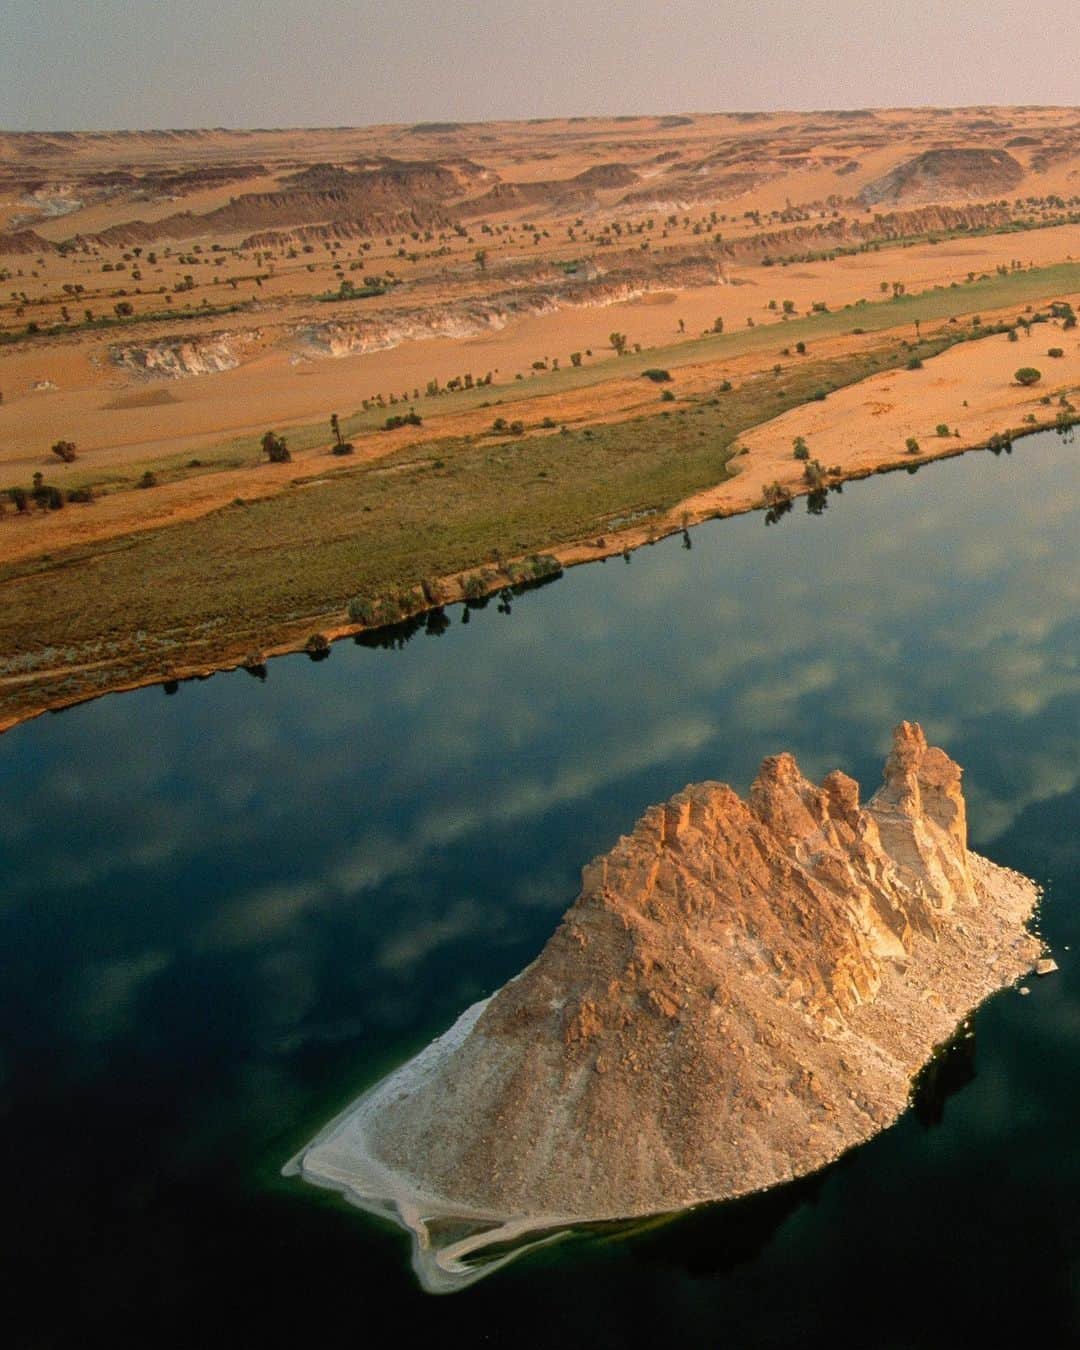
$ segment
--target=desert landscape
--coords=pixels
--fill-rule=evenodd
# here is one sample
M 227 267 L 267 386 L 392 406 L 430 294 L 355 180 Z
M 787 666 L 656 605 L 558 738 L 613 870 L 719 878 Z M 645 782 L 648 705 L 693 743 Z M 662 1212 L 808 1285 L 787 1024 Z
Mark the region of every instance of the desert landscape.
M 1074 109 L 981 107 L 426 123 L 320 130 L 0 134 L 0 577 L 3 594 L 0 726 L 116 688 L 177 679 L 306 647 L 318 654 L 333 638 L 553 574 L 563 567 L 629 550 L 715 515 L 780 510 L 855 477 L 1012 441 L 1031 429 L 1072 427 L 1080 384 L 1080 118 Z
M 1080 889 L 1080 141 L 1074 3 L 730 0 L 608 6 L 514 0 L 262 0 L 176 5 L 10 0 L 0 27 L 0 1143 L 5 1158 L 4 1342 L 15 1349 L 300 1347 L 395 1333 L 442 1350 L 912 1350 L 1080 1343 Z

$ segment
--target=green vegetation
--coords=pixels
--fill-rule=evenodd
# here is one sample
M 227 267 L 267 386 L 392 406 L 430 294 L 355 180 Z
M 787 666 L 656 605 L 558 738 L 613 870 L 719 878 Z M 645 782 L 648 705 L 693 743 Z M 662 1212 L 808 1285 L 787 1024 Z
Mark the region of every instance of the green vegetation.
M 261 438 L 261 448 L 268 461 L 274 463 L 286 463 L 291 461 L 291 456 L 284 438 L 269 430 Z
M 332 454 L 340 457 L 354 454 L 353 444 L 345 441 L 342 434 L 338 414 L 332 413 L 330 419 L 331 430 L 334 438 L 334 443 L 331 450 Z
M 837 388 L 903 362 L 908 350 L 895 340 L 877 349 L 830 361 L 807 361 L 778 380 L 767 374 L 717 399 L 685 400 L 669 417 L 651 416 L 493 442 L 488 436 L 444 438 L 421 445 L 407 444 L 372 462 L 341 470 L 312 490 L 297 485 L 277 495 L 233 505 L 181 524 L 0 567 L 6 594 L 4 675 L 35 667 L 87 665 L 87 669 L 6 687 L 0 711 L 91 693 L 125 680 L 153 677 L 172 665 L 242 658 L 291 634 L 300 642 L 316 627 L 328 627 L 353 597 L 359 622 L 396 622 L 419 579 L 492 566 L 503 576 L 502 560 L 543 554 L 557 545 L 613 532 L 628 520 L 658 517 L 691 494 L 725 479 L 743 432 L 761 421 L 763 403 L 775 414 L 801 404 L 823 380 Z M 519 577 L 507 572 L 509 585 L 535 576 L 535 564 Z
M 337 291 L 326 292 L 318 294 L 313 297 L 317 302 L 326 303 L 367 299 L 384 295 L 389 288 L 377 280 L 358 287 L 348 280 L 342 280 Z
M 692 493 L 724 480 L 744 432 L 764 420 L 853 382 L 987 334 L 954 325 L 912 344 L 887 336 L 875 347 L 830 360 L 802 359 L 778 375 L 765 371 L 722 395 L 688 396 L 663 414 L 592 426 L 568 424 L 559 434 L 525 435 L 519 423 L 507 423 L 508 440 L 461 436 L 401 445 L 373 462 L 351 465 L 308 491 L 302 479 L 278 495 L 233 505 L 176 525 L 0 567 L 7 596 L 3 674 L 37 672 L 37 680 L 5 687 L 0 712 L 83 696 L 128 680 L 156 677 L 173 665 L 221 662 L 289 638 L 302 642 L 320 620 L 328 628 L 350 600 L 373 607 L 370 622 L 393 621 L 420 578 L 485 568 L 497 583 L 506 574 L 502 561 L 615 531 L 628 521 L 658 518 Z M 996 277 L 963 288 L 985 309 L 1039 300 L 1057 288 L 1080 289 L 1080 264 Z M 522 387 L 499 388 L 502 403 L 555 393 L 659 366 L 656 351 L 542 373 Z M 687 340 L 662 351 L 664 369 L 758 350 L 775 351 L 776 335 L 763 327 Z M 930 317 L 951 318 L 957 310 L 957 292 L 944 291 L 857 306 L 860 325 L 869 333 L 904 323 L 904 309 L 917 303 L 924 333 Z M 180 455 L 138 466 L 170 480 L 254 462 L 260 443 L 248 436 L 200 452 L 197 462 Z M 138 484 L 136 466 L 90 473 L 80 458 L 70 489 Z M 850 331 L 851 317 L 842 311 L 787 321 L 786 329 L 817 336 Z M 375 408 L 340 422 L 334 436 L 380 426 L 386 411 Z M 292 447 L 325 446 L 326 423 L 288 430 Z M 463 405 L 478 407 L 492 397 L 485 388 L 459 393 Z M 29 506 L 37 500 L 23 489 L 18 491 Z
M 1041 378 L 1041 373 L 1038 369 L 1031 367 L 1021 367 L 1015 372 L 1014 377 L 1017 383 L 1026 386 L 1031 386 L 1037 383 Z

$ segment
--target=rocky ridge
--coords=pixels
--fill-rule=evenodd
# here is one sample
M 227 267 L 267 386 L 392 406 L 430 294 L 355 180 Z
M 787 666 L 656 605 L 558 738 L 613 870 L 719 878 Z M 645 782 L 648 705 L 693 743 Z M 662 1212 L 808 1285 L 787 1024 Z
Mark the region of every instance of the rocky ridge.
M 672 1211 L 761 1189 L 815 1170 L 891 1123 L 907 1106 L 912 1077 L 978 1002 L 1032 968 L 1041 948 L 1024 926 L 1036 903 L 1035 884 L 968 851 L 960 769 L 942 750 L 929 747 L 917 723 L 897 727 L 882 786 L 864 807 L 855 781 L 837 770 L 814 785 L 786 753 L 765 760 L 746 801 L 720 783 L 700 783 L 646 812 L 630 835 L 584 869 L 581 894 L 537 959 L 487 1001 L 468 1010 L 447 1034 L 364 1096 L 294 1160 L 293 1170 L 399 1222 L 414 1232 L 416 1270 L 429 1290 L 454 1288 L 494 1268 L 469 1266 L 465 1258 L 507 1243 L 496 1264 L 542 1234 L 576 1223 Z

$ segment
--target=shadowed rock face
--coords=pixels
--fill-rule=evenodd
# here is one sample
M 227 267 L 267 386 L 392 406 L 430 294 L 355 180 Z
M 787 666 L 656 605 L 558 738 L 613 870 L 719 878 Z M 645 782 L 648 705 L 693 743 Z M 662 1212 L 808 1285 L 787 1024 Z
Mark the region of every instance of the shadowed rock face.
M 834 771 L 819 786 L 805 779 L 789 753 L 765 759 L 746 801 L 722 783 L 700 783 L 646 812 L 632 833 L 584 869 L 581 894 L 535 962 L 410 1064 L 387 1079 L 300 1156 L 301 1172 L 375 1207 L 394 1206 L 425 1244 L 431 1217 L 484 1217 L 522 1231 L 569 1219 L 608 1219 L 666 1211 L 753 1191 L 813 1170 L 879 1130 L 905 1109 L 912 1075 L 980 999 L 1030 969 L 1039 947 L 1023 926 L 1035 903 L 1034 885 L 968 852 L 960 769 L 943 751 L 928 747 L 921 728 L 905 722 L 897 728 L 881 788 L 864 808 L 853 779 Z

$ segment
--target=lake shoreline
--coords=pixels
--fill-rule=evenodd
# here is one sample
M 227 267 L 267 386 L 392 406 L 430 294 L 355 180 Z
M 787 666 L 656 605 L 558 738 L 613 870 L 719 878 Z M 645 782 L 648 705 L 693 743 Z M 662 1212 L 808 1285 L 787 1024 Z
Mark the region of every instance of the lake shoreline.
M 228 646 L 211 660 L 178 662 L 167 669 L 131 677 L 118 669 L 115 680 L 93 691 L 51 697 L 44 690 L 42 700 L 0 717 L 0 735 L 49 712 L 55 713 L 113 694 L 154 686 L 208 679 L 215 674 L 244 669 L 257 673 L 271 658 L 308 652 L 315 660 L 329 654 L 330 645 L 347 638 L 387 631 L 453 604 L 486 603 L 492 596 L 521 585 L 507 572 L 524 559 L 511 559 L 494 568 L 477 567 L 439 578 L 437 584 L 444 595 L 411 608 L 388 623 L 340 622 L 340 610 L 281 625 L 279 639 L 254 653 Z M 830 473 L 825 487 L 815 488 L 805 482 L 784 483 L 785 497 L 773 503 L 744 495 L 729 502 L 714 501 L 715 488 L 682 501 L 661 517 L 594 539 L 553 546 L 546 555 L 556 560 L 560 567 L 538 583 L 555 579 L 566 569 L 631 553 L 711 520 L 731 518 L 755 511 L 786 513 L 796 499 L 843 488 L 843 484 L 882 474 L 917 471 L 923 465 L 993 448 L 990 438 L 954 440 L 915 455 L 882 455 L 873 462 Z M 1014 427 L 1001 434 L 999 449 L 1027 436 L 1057 430 L 1055 422 Z M 42 673 L 9 677 L 0 680 L 0 689 L 32 684 Z M 44 673 L 46 679 L 58 679 L 92 667 L 56 667 Z M 718 487 L 737 486 L 741 475 L 737 472 Z M 314 634 L 326 640 L 313 652 L 309 644 Z

